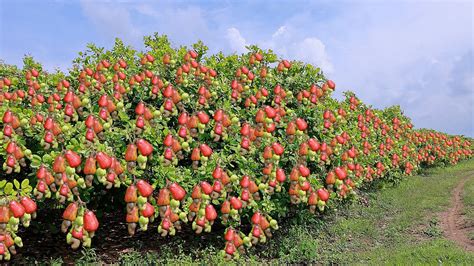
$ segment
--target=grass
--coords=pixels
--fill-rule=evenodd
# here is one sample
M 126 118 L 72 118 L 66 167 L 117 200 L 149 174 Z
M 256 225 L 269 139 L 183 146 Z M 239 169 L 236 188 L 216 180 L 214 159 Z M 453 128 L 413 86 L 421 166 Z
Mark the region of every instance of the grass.
M 450 203 L 451 192 L 465 172 L 474 170 L 474 160 L 470 160 L 453 167 L 431 169 L 421 175 L 408 178 L 395 187 L 390 187 L 383 183 L 379 183 L 373 192 L 363 193 L 360 199 L 356 199 L 348 206 L 319 217 L 303 212 L 281 224 L 281 229 L 274 234 L 274 238 L 264 245 L 250 249 L 250 253 L 235 261 L 226 262 L 218 255 L 219 243 L 206 243 L 207 248 L 188 249 L 184 241 L 178 246 L 163 247 L 160 253 L 141 253 L 135 250 L 124 253 L 118 259 L 119 264 L 132 265 L 164 264 L 171 265 L 216 265 L 220 264 L 237 265 L 252 265 L 296 263 L 339 264 L 403 265 L 422 264 L 455 264 L 474 265 L 474 254 L 464 251 L 443 237 L 439 225 L 438 213 L 446 209 Z M 474 182 L 472 178 L 466 185 L 464 199 L 469 219 L 474 222 Z M 89 249 L 76 264 L 100 263 L 100 257 Z M 378 188 L 386 186 L 382 191 Z
M 464 189 L 462 196 L 464 205 L 465 219 L 469 220 L 471 225 L 474 225 L 474 178 L 471 178 L 467 180 L 465 184 Z M 474 231 L 469 233 L 469 239 L 474 240 Z
M 462 196 L 465 209 L 464 209 L 466 217 L 470 220 L 474 221 L 474 178 L 469 178 L 466 182 L 464 188 L 464 190 Z

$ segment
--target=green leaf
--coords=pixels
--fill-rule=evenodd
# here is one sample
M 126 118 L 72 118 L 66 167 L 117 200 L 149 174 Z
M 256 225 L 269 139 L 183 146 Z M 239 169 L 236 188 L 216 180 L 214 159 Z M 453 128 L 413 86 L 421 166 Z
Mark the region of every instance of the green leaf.
M 48 162 L 52 161 L 52 157 L 48 154 L 44 154 L 46 155 L 43 155 L 43 162 Z
M 5 185 L 5 186 L 4 190 L 5 194 L 10 195 L 12 193 L 13 189 L 13 184 L 9 182 Z
M 0 180 L 0 188 L 2 188 L 6 185 L 7 181 L 6 180 L 2 180 L 1 182 Z
M 119 118 L 123 121 L 128 121 L 130 120 L 126 113 L 122 111 L 121 111 L 117 114 L 119 114 Z
M 41 164 L 41 157 L 35 154 L 36 155 L 32 155 L 31 163 L 31 167 L 36 168 L 38 168 Z
M 24 189 L 29 187 L 29 179 L 24 179 L 21 183 L 21 187 L 24 191 Z
M 15 180 L 13 181 L 16 189 L 21 189 L 21 187 L 20 183 L 17 179 L 13 179 Z

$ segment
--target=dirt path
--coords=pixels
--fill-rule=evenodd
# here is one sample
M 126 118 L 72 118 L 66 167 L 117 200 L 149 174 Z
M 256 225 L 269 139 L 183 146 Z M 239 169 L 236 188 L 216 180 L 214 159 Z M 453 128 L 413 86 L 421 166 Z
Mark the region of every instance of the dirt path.
M 441 226 L 447 238 L 455 242 L 466 250 L 474 252 L 474 241 L 468 238 L 468 233 L 474 231 L 474 221 L 465 221 L 463 213 L 463 207 L 462 194 L 465 182 L 469 179 L 474 177 L 474 172 L 472 171 L 465 174 L 467 175 L 461 179 L 461 180 L 453 191 L 451 200 L 452 204 L 451 208 L 445 212 L 442 213 L 440 217 L 441 222 Z

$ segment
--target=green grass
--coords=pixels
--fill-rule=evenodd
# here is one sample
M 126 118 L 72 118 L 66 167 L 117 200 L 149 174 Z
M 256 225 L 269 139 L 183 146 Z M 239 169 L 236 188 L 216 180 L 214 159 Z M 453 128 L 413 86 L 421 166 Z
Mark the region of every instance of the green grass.
M 464 208 L 465 214 L 467 219 L 474 221 L 474 177 L 468 179 L 465 184 L 464 189 L 462 196 L 465 209 Z
M 321 264 L 369 264 L 374 265 L 387 264 L 391 265 L 436 264 L 455 264 L 474 265 L 474 254 L 462 250 L 450 241 L 443 238 L 439 223 L 438 214 L 449 206 L 452 190 L 465 173 L 474 169 L 474 159 L 452 167 L 441 169 L 430 169 L 423 174 L 405 179 L 395 188 L 383 183 L 377 184 L 373 192 L 362 193 L 361 200 L 356 199 L 351 203 L 320 217 L 303 212 L 281 224 L 281 228 L 267 244 L 250 249 L 250 253 L 235 261 L 225 262 L 217 253 L 221 243 L 206 243 L 208 247 L 189 250 L 184 241 L 177 246 L 163 247 L 160 253 L 143 253 L 132 251 L 122 254 L 119 260 L 119 264 L 130 265 L 164 264 L 173 265 L 226 265 L 254 265 L 311 262 Z M 469 219 L 474 219 L 474 179 L 466 183 L 464 199 Z M 89 250 L 77 264 L 97 263 L 101 257 Z
M 472 225 L 474 225 L 474 177 L 472 177 L 467 180 L 465 184 L 464 189 L 462 196 L 464 205 L 465 219 Z M 473 240 L 474 240 L 474 231 L 469 234 L 469 238 Z

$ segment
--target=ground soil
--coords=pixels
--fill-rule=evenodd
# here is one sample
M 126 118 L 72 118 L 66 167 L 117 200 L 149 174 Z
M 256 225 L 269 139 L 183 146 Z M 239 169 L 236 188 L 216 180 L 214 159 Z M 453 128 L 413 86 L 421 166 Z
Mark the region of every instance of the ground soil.
M 122 210 L 117 210 L 113 212 L 103 213 L 101 220 L 101 226 L 93 240 L 93 245 L 96 253 L 101 261 L 105 263 L 115 263 L 122 253 L 134 250 L 159 252 L 163 246 L 167 246 L 172 249 L 177 247 L 181 244 L 186 242 L 186 249 L 201 248 L 210 242 L 213 243 L 220 243 L 218 239 L 222 237 L 225 228 L 218 223 L 211 233 L 201 234 L 198 238 L 192 230 L 190 226 L 185 226 L 180 233 L 177 233 L 180 237 L 161 237 L 157 232 L 157 223 L 150 224 L 147 232 L 137 231 L 134 237 L 128 235 L 126 223 L 124 221 L 124 215 Z M 65 234 L 59 232 L 54 228 L 60 228 L 61 219 L 49 219 L 52 217 L 61 217 L 61 211 L 47 211 L 41 212 L 35 223 L 42 223 L 38 228 L 48 228 L 47 224 L 49 222 L 51 231 L 47 234 L 39 232 L 34 232 L 34 228 L 28 228 L 21 233 L 25 246 L 18 250 L 18 254 L 13 257 L 12 264 L 21 263 L 27 258 L 34 258 L 38 261 L 47 261 L 52 258 L 62 258 L 64 263 L 69 265 L 73 265 L 75 260 L 82 256 L 81 252 L 73 251 L 65 242 Z
M 469 239 L 468 234 L 474 231 L 474 221 L 468 221 L 465 217 L 463 212 L 464 206 L 462 199 L 462 194 L 466 181 L 474 177 L 474 172 L 472 171 L 467 173 L 466 173 L 465 177 L 463 177 L 455 188 L 452 193 L 451 203 L 451 207 L 445 212 L 441 213 L 440 218 L 441 226 L 446 237 L 451 240 L 463 248 L 468 251 L 474 251 L 474 241 Z

